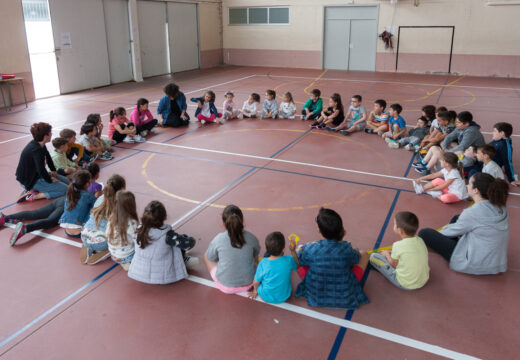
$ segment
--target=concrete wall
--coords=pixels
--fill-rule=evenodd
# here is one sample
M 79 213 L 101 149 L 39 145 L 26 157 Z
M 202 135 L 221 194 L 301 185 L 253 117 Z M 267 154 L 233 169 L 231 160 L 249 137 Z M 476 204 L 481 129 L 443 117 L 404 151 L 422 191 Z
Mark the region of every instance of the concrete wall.
M 394 37 L 394 50 L 385 50 L 383 42 L 378 40 L 376 63 L 376 71 L 395 71 L 395 47 L 397 43 L 397 27 L 407 25 L 452 25 L 456 27 L 452 63 L 452 72 L 475 75 L 520 77 L 520 46 L 518 42 L 520 5 L 488 6 L 489 0 L 398 0 L 396 4 L 391 4 L 389 0 L 354 0 L 353 5 L 375 4 L 379 6 L 379 16 L 378 33 L 384 31 L 386 27 L 394 26 L 396 33 Z M 224 54 L 224 62 L 228 64 L 278 66 L 317 68 L 322 68 L 323 32 L 323 6 L 344 5 L 350 1 L 328 0 L 287 0 L 282 3 L 290 7 L 290 25 L 240 26 L 228 26 L 228 11 L 229 7 L 282 6 L 281 2 L 273 0 L 265 0 L 260 3 L 255 0 L 223 0 Z M 451 31 L 444 29 L 419 30 L 415 29 L 402 29 L 399 60 L 399 71 L 408 72 L 426 72 L 447 71 L 451 36 Z
M 26 40 L 25 29 L 21 1 L 5 0 L 0 0 L 0 12 L 2 15 L 0 21 L 0 73 L 14 74 L 24 78 L 24 84 L 27 96 L 29 101 L 34 100 L 34 91 L 28 50 Z M 24 101 L 21 85 L 12 85 L 11 88 L 13 99 L 13 103 L 18 104 Z M 4 83 L 3 87 L 5 95 L 6 87 Z M 1 107 L 0 111 L 4 111 Z
M 222 36 L 222 9 L 220 1 L 216 1 L 213 3 L 199 3 L 198 7 L 199 21 L 200 54 L 201 68 L 207 68 L 216 66 L 223 63 L 222 54 L 223 39 Z

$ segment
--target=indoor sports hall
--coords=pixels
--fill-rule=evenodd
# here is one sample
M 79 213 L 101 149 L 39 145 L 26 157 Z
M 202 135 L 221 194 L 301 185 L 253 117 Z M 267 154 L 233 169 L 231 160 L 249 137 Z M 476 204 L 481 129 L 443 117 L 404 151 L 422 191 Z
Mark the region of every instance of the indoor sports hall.
M 394 148 L 377 133 L 328 131 L 301 117 L 303 107 L 319 88 L 325 111 L 334 92 L 341 95 L 345 116 L 357 94 L 368 116 L 378 99 L 401 105 L 407 131 L 415 128 L 426 104 L 472 114 L 486 144 L 495 140 L 498 122 L 513 125 L 509 143 L 516 147 L 520 132 L 517 104 L 520 100 L 520 48 L 518 44 L 520 0 L 447 0 L 256 0 L 157 1 L 135 0 L 0 0 L 0 87 L 3 101 L 0 108 L 0 211 L 5 215 L 40 209 L 54 200 L 38 199 L 35 189 L 20 195 L 24 187 L 16 176 L 24 150 L 34 138 L 33 123 L 50 123 L 54 140 L 65 129 L 75 130 L 78 140 L 89 114 L 100 114 L 105 141 L 112 125 L 111 112 L 122 106 L 129 118 L 139 98 L 146 98 L 151 115 L 163 124 L 158 108 L 168 84 L 175 83 L 185 96 L 190 122 L 179 127 L 157 126 L 139 139 L 111 144 L 112 159 L 90 159 L 100 167 L 98 182 L 106 188 L 109 177 L 119 173 L 126 181 L 126 190 L 134 194 L 138 219 L 153 199 L 162 202 L 168 214 L 163 224 L 196 239 L 185 279 L 168 284 L 147 284 L 130 278 L 128 270 L 111 257 L 92 265 L 82 260 L 83 238 L 67 236 L 68 228 L 58 226 L 31 231 L 14 240 L 19 223 L 7 221 L 0 229 L 0 359 L 355 359 L 515 359 L 520 349 L 520 285 L 520 188 L 509 180 L 507 201 L 500 211 L 508 216 L 507 266 L 498 273 L 477 275 L 455 270 L 438 252 L 428 249 L 429 280 L 417 290 L 404 290 L 394 285 L 370 264 L 358 281 L 369 302 L 354 309 L 313 306 L 295 292 L 302 280 L 300 271 L 291 273 L 292 296 L 279 304 L 250 298 L 248 292 L 224 294 L 204 264 L 205 253 L 217 234 L 227 231 L 221 215 L 230 203 L 242 209 L 244 227 L 259 239 L 258 265 L 269 260 L 264 239 L 268 234 L 279 230 L 286 238 L 284 254 L 290 256 L 292 244 L 305 247 L 324 238 L 317 223 L 320 208 L 333 209 L 341 216 L 346 240 L 355 249 L 372 252 L 390 248 L 401 239 L 393 224 L 398 212 L 413 212 L 419 220 L 418 229 L 446 227 L 452 217 L 479 206 L 480 198 L 466 172 L 470 198 L 448 204 L 414 190 L 419 150 Z M 219 113 L 229 92 L 237 110 L 255 93 L 260 95 L 257 118 L 230 117 L 221 122 L 199 121 L 205 106 L 190 99 L 204 97 L 211 89 Z M 261 111 L 268 90 L 274 90 L 279 106 L 289 91 L 296 109 L 294 118 L 262 118 Z M 508 152 L 514 177 L 520 167 L 518 150 Z M 54 153 L 52 141 L 41 146 Z M 76 178 L 71 176 L 69 188 L 76 186 Z

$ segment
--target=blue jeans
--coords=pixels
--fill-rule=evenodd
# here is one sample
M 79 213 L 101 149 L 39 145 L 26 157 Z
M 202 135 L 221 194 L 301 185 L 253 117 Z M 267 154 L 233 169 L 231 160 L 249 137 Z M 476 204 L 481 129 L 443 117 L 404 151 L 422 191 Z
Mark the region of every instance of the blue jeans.
M 51 199 L 66 195 L 69 181 L 66 177 L 58 174 L 57 176 L 58 182 L 49 183 L 42 178 L 39 178 L 34 185 L 32 190 L 35 190 L 39 192 L 44 194 L 47 199 Z

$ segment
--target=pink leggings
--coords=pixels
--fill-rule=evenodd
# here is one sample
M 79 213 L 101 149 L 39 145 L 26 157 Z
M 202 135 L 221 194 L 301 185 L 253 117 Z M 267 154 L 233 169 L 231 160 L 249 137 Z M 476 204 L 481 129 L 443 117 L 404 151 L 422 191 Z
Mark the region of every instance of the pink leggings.
M 210 117 L 206 117 L 199 113 L 197 116 L 197 118 L 199 121 L 203 120 L 209 122 L 216 122 L 216 116 L 213 114 L 212 113 Z M 219 112 L 218 115 L 219 119 L 222 116 Z
M 442 188 L 443 195 L 440 196 L 440 200 L 444 203 L 452 203 L 457 202 L 461 200 L 457 196 L 453 194 L 448 192 L 449 188 L 447 187 L 443 189 Z M 443 184 L 447 181 L 441 178 L 437 178 L 432 181 L 433 186 L 438 186 Z

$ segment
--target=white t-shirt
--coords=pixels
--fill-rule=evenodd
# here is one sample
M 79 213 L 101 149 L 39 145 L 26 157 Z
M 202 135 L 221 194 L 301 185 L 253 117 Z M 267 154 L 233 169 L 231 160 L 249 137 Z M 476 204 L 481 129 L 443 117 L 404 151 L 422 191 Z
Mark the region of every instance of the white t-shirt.
M 486 173 L 496 178 L 500 179 L 505 180 L 504 174 L 502 170 L 496 162 L 492 161 L 488 162 L 490 163 L 484 165 L 482 171 L 484 173 Z
M 251 104 L 250 105 L 247 99 L 243 104 L 242 111 L 244 113 L 247 115 L 256 115 L 257 111 L 257 102 L 254 102 Z
M 435 118 L 431 123 L 431 127 L 435 130 L 439 130 L 439 127 L 437 118 Z
M 294 115 L 294 114 L 296 111 L 296 105 L 292 102 L 281 102 L 279 109 L 279 110 L 281 113 Z
M 466 185 L 460 174 L 460 173 L 457 169 L 453 169 L 449 171 L 443 168 L 442 171 L 445 181 L 452 179 L 455 180 L 450 184 L 448 188 L 448 192 L 455 195 L 462 200 L 468 197 Z
M 211 117 L 210 105 L 209 102 L 205 102 L 202 107 L 200 114 L 203 116 L 208 118 Z

